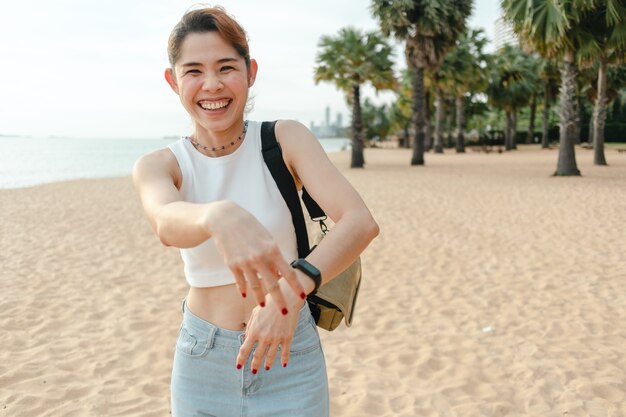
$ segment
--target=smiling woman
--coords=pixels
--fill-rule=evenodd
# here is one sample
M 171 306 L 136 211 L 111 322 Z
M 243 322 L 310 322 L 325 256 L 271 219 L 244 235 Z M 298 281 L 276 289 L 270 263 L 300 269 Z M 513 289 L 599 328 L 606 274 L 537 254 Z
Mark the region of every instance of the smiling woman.
M 250 58 L 245 32 L 222 8 L 207 8 L 187 12 L 170 35 L 168 52 L 171 66 L 165 70 L 165 78 L 193 121 L 194 131 L 165 148 L 144 156 L 135 163 L 133 178 L 149 222 L 163 244 L 180 248 L 190 292 L 183 303 L 183 319 L 175 351 L 171 385 L 172 416 L 327 416 L 329 412 L 328 384 L 324 359 L 316 326 L 305 299 L 322 282 L 328 282 L 350 265 L 378 233 L 378 227 L 359 195 L 329 160 L 319 142 L 305 126 L 293 121 L 279 120 L 273 130 L 296 188 L 305 189 L 336 224 L 324 239 L 305 259 L 300 259 L 291 214 L 264 161 L 261 138 L 261 122 L 243 120 L 249 89 L 255 82 L 258 68 L 257 62 Z M 309 266 L 298 270 L 289 264 Z M 282 366 L 274 367 L 276 359 Z

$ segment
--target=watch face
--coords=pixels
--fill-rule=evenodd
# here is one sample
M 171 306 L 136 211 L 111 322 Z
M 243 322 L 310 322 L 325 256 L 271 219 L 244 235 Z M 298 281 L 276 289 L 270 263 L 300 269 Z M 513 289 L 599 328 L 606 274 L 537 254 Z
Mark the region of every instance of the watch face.
M 294 266 L 298 267 L 300 269 L 308 275 L 312 277 L 317 277 L 321 276 L 321 274 L 319 270 L 311 264 L 305 260 L 304 259 L 300 259 L 294 262 Z

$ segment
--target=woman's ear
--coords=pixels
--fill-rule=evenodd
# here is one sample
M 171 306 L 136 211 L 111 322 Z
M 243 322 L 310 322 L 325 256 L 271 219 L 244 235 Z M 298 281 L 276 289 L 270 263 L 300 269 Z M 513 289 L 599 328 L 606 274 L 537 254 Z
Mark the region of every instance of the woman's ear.
M 165 71 L 164 75 L 167 82 L 175 93 L 178 95 L 179 93 L 178 84 L 177 86 L 176 78 L 175 74 L 172 68 L 167 68 Z
M 251 58 L 248 73 L 248 81 L 249 87 L 253 86 L 256 79 L 256 77 L 258 69 L 258 65 L 256 60 Z

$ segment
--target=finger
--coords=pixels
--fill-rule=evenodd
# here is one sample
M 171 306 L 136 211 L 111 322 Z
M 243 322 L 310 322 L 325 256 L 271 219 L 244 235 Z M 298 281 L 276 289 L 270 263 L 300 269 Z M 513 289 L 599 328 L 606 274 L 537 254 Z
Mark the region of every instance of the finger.
M 294 270 L 285 260 L 281 255 L 276 262 L 276 266 L 280 273 L 285 279 L 292 289 L 294 293 L 304 300 L 306 298 L 306 294 L 302 285 L 297 278 L 296 274 Z
M 237 267 L 233 266 L 229 266 L 229 268 L 234 276 L 239 293 L 241 294 L 243 298 L 247 298 L 247 289 L 246 280 L 244 275 L 242 271 Z
M 247 268 L 248 269 L 243 269 L 243 273 L 247 282 L 248 288 L 253 294 L 256 298 L 257 302 L 261 307 L 265 307 L 265 295 L 262 289 L 262 284 L 257 276 L 256 272 L 251 269 Z
M 259 272 L 263 278 L 262 282 L 267 292 L 271 294 L 277 308 L 283 315 L 287 315 L 288 311 L 287 304 L 276 276 L 276 273 L 272 273 L 270 269 L 264 265 L 259 267 Z
M 256 374 L 260 368 L 268 348 L 267 344 L 259 342 L 253 354 L 251 364 L 251 373 Z
M 287 340 L 286 340 L 281 343 L 281 362 L 283 367 L 287 367 L 290 357 L 290 351 L 291 339 Z
M 274 362 L 277 355 L 278 348 L 279 344 L 273 344 L 269 346 L 265 359 L 265 370 L 268 371 L 273 367 Z
M 240 348 L 236 361 L 236 365 L 237 369 L 241 369 L 245 365 L 252 350 L 254 346 L 255 342 L 254 338 L 249 335 L 245 335 L 244 342 Z

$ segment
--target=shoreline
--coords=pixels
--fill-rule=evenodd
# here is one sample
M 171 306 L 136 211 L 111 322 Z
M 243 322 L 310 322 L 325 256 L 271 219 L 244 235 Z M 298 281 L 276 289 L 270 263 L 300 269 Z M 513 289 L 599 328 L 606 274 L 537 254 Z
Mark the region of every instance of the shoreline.
M 13 190 L 29 188 L 52 184 L 77 181 L 102 180 L 127 177 L 132 174 L 127 174 L 85 177 L 72 177 L 17 186 L 5 187 L 0 186 L 0 191 L 7 190 Z M 513 155 L 517 152 L 539 151 L 540 152 L 558 152 L 558 146 L 547 149 L 541 149 L 539 144 L 531 144 L 529 145 L 518 145 L 518 149 L 514 151 L 502 152 L 501 156 Z M 387 151 L 391 150 L 408 152 L 412 150 L 393 146 L 386 145 L 364 149 L 366 153 L 373 151 Z M 613 156 L 613 154 L 618 158 L 622 160 L 624 155 L 617 146 L 605 147 L 605 154 Z M 580 145 L 576 145 L 577 159 L 580 157 L 594 150 Z M 484 153 L 477 145 L 472 147 L 467 147 L 466 155 L 470 155 Z M 326 151 L 330 158 L 332 154 L 350 153 L 350 148 L 344 149 Z M 443 154 L 435 154 L 432 152 L 425 153 L 426 167 L 428 167 L 429 159 L 434 157 L 439 158 Z M 454 149 L 450 149 L 446 148 L 443 155 L 450 155 L 455 153 Z M 332 138 L 332 140 L 345 140 L 348 138 Z M 495 155 L 499 153 L 493 149 L 490 153 Z M 556 155 L 554 164 L 556 168 Z M 609 159 L 609 167 L 612 165 Z

